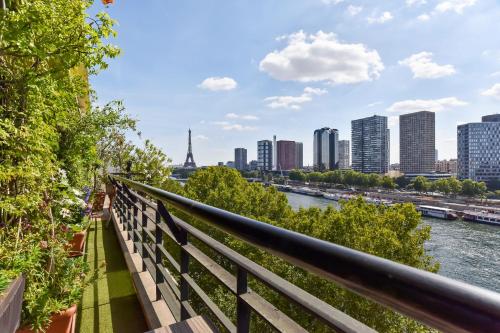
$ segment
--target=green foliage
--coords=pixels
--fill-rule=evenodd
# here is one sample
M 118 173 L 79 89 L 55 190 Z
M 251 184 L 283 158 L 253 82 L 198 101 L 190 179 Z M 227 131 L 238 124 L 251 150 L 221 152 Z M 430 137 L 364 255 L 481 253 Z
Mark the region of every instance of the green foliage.
M 483 196 L 486 194 L 487 190 L 486 184 L 483 182 L 476 182 L 469 179 L 466 179 L 462 181 L 459 180 L 454 177 L 441 179 L 431 182 L 427 178 L 422 176 L 417 176 L 413 181 L 410 186 L 415 190 L 419 192 L 427 192 L 429 191 L 440 192 L 446 195 L 450 194 L 455 195 L 461 194 L 463 195 L 476 197 L 477 196 Z
M 319 172 L 306 173 L 299 170 L 292 170 L 289 175 L 290 180 L 300 181 L 319 182 L 349 186 L 357 186 L 363 188 L 375 188 L 381 186 L 388 189 L 392 189 L 396 187 L 394 180 L 390 177 L 377 174 L 365 174 L 351 170 L 338 170 L 328 171 L 323 173 Z
M 392 207 L 378 206 L 366 203 L 361 197 L 342 203 L 339 211 L 331 207 L 324 210 L 316 208 L 301 209 L 297 213 L 291 209 L 285 195 L 276 191 L 273 187 L 265 188 L 261 184 L 249 183 L 235 170 L 227 168 L 212 167 L 204 170 L 199 170 L 190 177 L 184 189 L 186 196 L 204 203 L 285 228 L 422 269 L 437 272 L 439 265 L 425 253 L 424 242 L 430 238 L 430 227 L 423 225 L 419 214 L 411 204 L 396 205 Z M 427 329 L 416 322 L 354 294 L 330 282 L 289 264 L 282 260 L 248 245 L 193 219 L 188 220 L 196 226 L 256 262 L 357 319 L 380 331 L 389 332 L 410 332 L 427 331 Z M 255 281 L 250 281 L 251 288 L 298 321 L 302 325 L 310 331 L 316 332 L 329 331 L 322 324 L 313 320 L 301 309 L 290 305 L 288 301 Z M 213 280 L 200 273 L 198 277 L 201 285 L 227 314 L 234 315 L 234 300 Z M 253 331 L 266 331 L 267 329 L 262 322 L 258 321 L 254 324 Z M 228 263 L 219 257 L 213 256 L 221 265 L 228 268 Z
M 467 179 L 463 181 L 462 182 L 462 194 L 468 196 L 481 196 L 485 194 L 487 190 L 486 185 L 484 182 L 475 182 L 471 180 Z
M 114 35 L 113 22 L 104 12 L 90 17 L 87 11 L 92 4 L 91 0 L 7 0 L 8 10 L 0 10 L 0 269 L 9 270 L 26 275 L 26 287 L 23 306 L 23 324 L 42 330 L 52 313 L 78 303 L 88 270 L 81 259 L 68 259 L 68 240 L 71 236 L 66 224 L 81 223 L 80 208 L 68 202 L 76 199 L 69 189 L 87 184 L 105 159 L 106 142 L 116 140 L 117 136 L 110 136 L 109 132 L 121 134 L 135 123 L 124 114 L 120 102 L 94 108 L 90 106 L 92 92 L 88 84 L 88 74 L 94 74 L 107 67 L 106 60 L 118 55 L 119 49 L 103 40 Z
M 430 183 L 426 178 L 422 176 L 419 176 L 415 178 L 411 184 L 414 190 L 418 192 L 427 192 L 430 188 L 431 184 Z
M 15 275 L 12 271 L 4 270 L 0 269 L 0 296 L 1 296 L 3 292 L 4 292 L 15 277 Z
M 37 329 L 41 329 L 47 326 L 51 314 L 66 308 L 79 302 L 84 287 L 88 281 L 89 268 L 84 263 L 82 258 L 68 258 L 67 234 L 59 223 L 54 224 L 42 219 L 36 220 L 32 219 L 32 223 L 24 223 L 17 228 L 0 228 L 0 270 L 9 270 L 18 274 L 22 273 L 26 279 L 26 287 L 24 295 L 22 318 L 23 325 L 27 325 Z

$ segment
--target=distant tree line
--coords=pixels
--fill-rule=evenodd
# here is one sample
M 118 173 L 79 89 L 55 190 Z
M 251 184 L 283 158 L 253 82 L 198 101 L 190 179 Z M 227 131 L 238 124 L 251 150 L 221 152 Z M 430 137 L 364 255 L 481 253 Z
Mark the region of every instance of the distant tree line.
M 406 189 L 413 189 L 416 191 L 424 193 L 431 192 L 437 192 L 448 195 L 481 196 L 487 194 L 487 188 L 485 182 L 476 182 L 468 179 L 461 181 L 454 177 L 441 179 L 435 181 L 431 181 L 425 177 L 421 176 L 416 177 L 413 181 L 408 178 L 403 176 L 396 178 L 392 178 L 385 175 L 360 173 L 353 170 L 337 170 L 325 172 L 313 172 L 307 173 L 300 170 L 292 170 L 289 174 L 289 180 L 309 182 L 334 184 L 364 188 L 380 188 L 393 189 L 397 188 Z
M 487 185 L 483 182 L 478 182 L 467 179 L 461 181 L 454 177 L 441 179 L 434 181 L 429 181 L 426 177 L 418 176 L 410 183 L 409 187 L 419 192 L 439 192 L 445 194 L 472 196 L 481 196 L 485 195 L 487 191 Z
M 289 179 L 297 181 L 319 182 L 323 183 L 336 184 L 348 186 L 355 186 L 363 188 L 372 188 L 381 187 L 389 189 L 393 189 L 396 188 L 396 183 L 392 177 L 376 174 L 366 174 L 352 170 L 338 170 L 328 171 L 323 173 L 317 172 L 306 173 L 300 170 L 292 170 L 289 174 Z

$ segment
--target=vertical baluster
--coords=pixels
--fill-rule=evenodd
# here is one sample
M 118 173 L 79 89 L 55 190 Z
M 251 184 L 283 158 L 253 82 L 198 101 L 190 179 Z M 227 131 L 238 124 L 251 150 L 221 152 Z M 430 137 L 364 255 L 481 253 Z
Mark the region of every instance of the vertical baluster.
M 138 218 L 138 206 L 137 208 L 138 203 L 137 198 L 134 197 L 133 204 L 133 223 L 132 230 L 133 248 L 133 252 L 136 253 L 137 252 L 137 248 L 136 244 L 139 240 L 138 236 L 137 236 Z
M 156 300 L 161 300 L 161 292 L 157 285 L 164 282 L 164 278 L 160 270 L 162 263 L 162 254 L 159 247 L 161 245 L 163 245 L 163 232 L 158 225 L 161 223 L 161 216 L 158 210 L 156 210 L 155 213 L 155 260 L 156 282 Z M 156 205 L 160 205 L 160 201 L 158 200 Z
M 148 223 L 146 214 L 147 206 L 145 202 L 142 202 L 141 208 L 142 212 L 141 223 L 142 221 L 142 234 L 141 232 L 142 239 L 142 243 L 141 241 L 142 247 L 142 271 L 145 271 L 146 269 L 145 259 L 150 257 L 149 256 L 149 252 L 146 250 L 146 246 L 148 238 L 147 233 L 146 235 L 147 223 Z
M 246 293 L 248 289 L 248 279 L 246 270 L 238 266 L 237 273 L 237 333 L 245 333 L 249 332 L 250 322 L 250 307 L 241 299 L 240 295 Z
M 181 313 L 181 320 L 189 319 L 189 314 L 185 308 L 182 303 L 189 300 L 189 286 L 183 275 L 184 274 L 189 274 L 189 255 L 183 247 L 185 245 L 187 245 L 187 233 L 184 229 L 180 229 L 180 234 L 181 255 L 180 262 L 180 271 L 181 275 L 180 280 L 180 291 Z
M 127 240 L 129 240 L 131 239 L 130 234 L 131 226 L 130 222 L 131 218 L 131 206 L 132 208 L 131 201 L 131 196 L 129 192 L 127 191 L 126 197 L 127 201 L 127 214 L 126 225 L 124 225 L 124 230 L 128 231 L 127 232 Z

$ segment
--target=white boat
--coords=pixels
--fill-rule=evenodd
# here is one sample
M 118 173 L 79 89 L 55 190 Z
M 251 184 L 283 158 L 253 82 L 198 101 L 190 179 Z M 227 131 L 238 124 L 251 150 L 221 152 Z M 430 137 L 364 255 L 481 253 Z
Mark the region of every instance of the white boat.
M 309 188 L 305 187 L 300 187 L 302 188 L 294 188 L 293 187 L 292 192 L 296 193 L 301 194 L 312 196 L 317 196 L 315 197 L 323 196 L 323 192 Z
M 336 193 L 323 193 L 323 197 L 326 199 L 335 201 L 339 201 L 341 199 L 341 195 L 340 195 Z
M 491 213 L 486 211 L 464 211 L 463 220 L 477 223 L 494 225 L 499 226 L 500 226 L 500 215 L 498 214 Z
M 424 216 L 437 218 L 449 220 L 456 220 L 458 217 L 455 211 L 451 209 L 447 208 L 431 206 L 422 205 L 417 207 L 417 210 Z

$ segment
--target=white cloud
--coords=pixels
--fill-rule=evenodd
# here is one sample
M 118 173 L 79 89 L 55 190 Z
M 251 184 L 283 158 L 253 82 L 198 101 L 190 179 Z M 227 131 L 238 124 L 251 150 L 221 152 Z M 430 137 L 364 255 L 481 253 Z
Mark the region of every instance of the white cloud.
M 448 0 L 446 1 L 442 1 L 437 4 L 435 8 L 435 12 L 440 13 L 448 12 L 449 11 L 453 11 L 457 13 L 458 14 L 462 14 L 464 9 L 468 7 L 472 6 L 476 4 L 477 0 Z
M 252 131 L 257 130 L 257 127 L 250 126 L 246 126 L 239 124 L 231 124 L 223 126 L 222 125 L 222 129 L 228 131 L 234 130 L 237 131 Z
M 424 100 L 420 99 L 399 101 L 391 105 L 387 110 L 389 112 L 393 112 L 402 113 L 406 112 L 427 111 L 439 112 L 453 108 L 467 105 L 468 103 L 459 99 L 455 97 L 448 97 L 444 98 L 431 100 Z
M 322 0 L 323 3 L 327 5 L 336 5 L 344 1 L 345 0 Z
M 219 126 L 222 130 L 231 131 L 231 130 L 238 131 L 252 131 L 257 130 L 257 127 L 249 126 L 245 126 L 237 123 L 233 123 L 226 121 L 212 121 L 211 124 Z
M 432 62 L 432 58 L 433 54 L 429 52 L 419 52 L 421 53 L 414 54 L 407 58 L 399 62 L 399 64 L 405 66 L 409 67 L 412 72 L 414 78 L 427 79 L 434 79 L 452 75 L 456 73 L 455 68 L 451 65 L 439 65 L 436 63 Z
M 495 72 L 490 74 L 491 77 L 495 77 L 500 76 L 500 71 Z
M 431 16 L 427 14 L 422 14 L 420 15 L 416 18 L 420 21 L 429 21 L 431 17 Z
M 260 70 L 267 73 L 273 78 L 284 81 L 314 82 L 325 81 L 331 84 L 350 84 L 377 79 L 384 67 L 377 50 L 369 50 L 362 44 L 349 44 L 338 41 L 335 34 L 320 31 L 312 35 L 307 35 L 302 31 L 287 36 L 288 45 L 283 50 L 276 50 L 266 55 L 260 63 Z
M 379 16 L 375 17 L 376 16 L 371 16 L 367 18 L 368 23 L 372 24 L 375 23 L 382 24 L 387 22 L 393 19 L 394 18 L 392 14 L 390 12 L 386 11 Z
M 406 2 L 407 6 L 411 6 L 415 5 L 417 6 L 426 4 L 428 2 L 425 0 L 406 0 Z
M 195 136 L 194 135 L 193 139 L 199 141 L 203 141 L 208 140 L 208 137 L 204 135 L 200 134 Z
M 260 119 L 256 116 L 252 115 L 241 115 L 234 113 L 229 113 L 225 115 L 226 118 L 233 119 L 251 120 L 256 120 Z
M 303 92 L 300 96 L 273 96 L 265 98 L 264 101 L 267 102 L 267 106 L 273 109 L 280 108 L 284 108 L 288 109 L 297 110 L 301 109 L 302 104 L 312 101 L 313 96 L 320 96 L 327 93 L 327 91 L 323 89 L 317 88 L 306 87 Z
M 367 107 L 369 108 L 379 105 L 384 103 L 381 101 L 377 101 L 372 103 L 371 103 L 366 106 Z
M 495 98 L 496 99 L 500 99 L 500 83 L 496 83 L 490 88 L 482 92 L 481 95 Z
M 227 91 L 235 89 L 237 87 L 237 83 L 234 79 L 227 77 L 210 77 L 205 79 L 202 83 L 197 86 L 200 87 L 200 88 L 213 91 Z
M 346 10 L 347 11 L 349 15 L 354 16 L 358 15 L 363 9 L 363 8 L 364 7 L 360 6 L 349 5 Z

